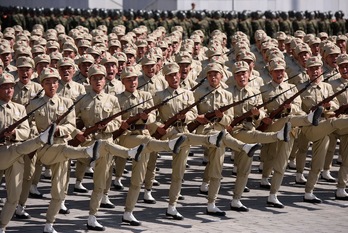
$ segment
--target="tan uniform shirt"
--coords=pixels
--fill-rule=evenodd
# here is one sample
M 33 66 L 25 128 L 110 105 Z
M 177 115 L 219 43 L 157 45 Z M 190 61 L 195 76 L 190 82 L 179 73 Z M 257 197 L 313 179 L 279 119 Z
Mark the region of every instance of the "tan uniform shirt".
M 78 75 L 77 75 L 73 77 L 73 81 L 74 81 L 83 85 L 89 85 L 89 81 L 87 77 L 83 76 L 79 71 Z
M 23 105 L 27 105 L 30 101 L 32 99 L 36 97 L 38 93 L 42 90 L 42 86 L 39 84 L 31 81 L 30 80 L 28 84 L 24 85 L 22 82 L 18 81 L 15 85 L 14 90 L 14 94 L 12 100 L 12 101 Z M 39 97 L 43 95 L 43 93 L 41 93 L 41 95 L 37 97 Z
M 72 100 L 64 97 L 58 96 L 57 94 L 50 98 L 46 95 L 40 98 L 31 101 L 27 109 L 28 113 L 29 112 L 45 103 L 48 103 L 42 107 L 33 114 L 38 132 L 41 132 L 48 128 L 49 125 L 57 120 L 57 118 L 65 113 L 73 104 Z M 62 139 L 66 142 L 69 138 L 71 133 L 74 131 L 76 126 L 75 111 L 71 111 L 58 125 L 58 138 Z
M 318 83 L 320 84 L 316 84 L 312 83 L 301 95 L 302 103 L 302 109 L 306 112 L 308 113 L 313 106 L 314 106 L 324 99 L 334 94 L 332 87 L 330 84 L 322 82 Z M 330 102 L 331 105 L 330 109 L 325 109 L 328 111 L 333 111 L 339 108 L 339 104 L 337 99 L 335 98 Z M 300 89 L 307 84 L 307 82 L 299 86 L 299 90 Z
M 154 98 L 155 105 L 156 104 L 160 104 L 163 100 L 176 96 L 178 96 L 170 100 L 165 104 L 159 108 L 159 113 L 160 119 L 164 122 L 166 121 L 177 113 L 195 102 L 195 100 L 192 92 L 181 88 L 176 89 L 176 90 L 170 87 L 169 87 L 165 89 L 165 90 L 157 92 Z M 196 119 L 197 115 L 197 111 L 196 107 L 192 107 L 186 114 L 186 117 L 184 121 L 186 124 Z
M 63 97 L 71 99 L 74 101 L 76 101 L 77 97 L 86 93 L 85 86 L 76 82 L 72 81 L 71 81 L 67 83 L 61 80 L 60 79 L 59 86 L 57 92 L 58 95 Z
M 278 84 L 273 81 L 261 87 L 260 91 L 263 93 L 262 96 L 263 102 L 267 101 L 273 97 L 285 91 L 286 91 L 286 92 L 279 96 L 273 101 L 267 105 L 266 104 L 265 110 L 266 108 L 268 113 L 269 113 L 274 110 L 275 110 L 288 99 L 298 92 L 298 90 L 295 86 L 295 85 L 284 82 Z M 289 113 L 287 114 L 294 115 L 298 115 L 303 114 L 303 112 L 301 108 L 301 104 L 302 102 L 300 96 L 297 96 L 291 104 L 291 109 Z
M 1 100 L 0 101 L 0 132 L 5 129 L 9 126 L 26 116 L 27 113 L 24 106 L 20 104 L 15 103 L 11 101 L 7 103 Z M 28 121 L 25 121 L 19 125 L 15 130 L 15 132 L 14 137 L 10 140 L 15 141 L 23 141 L 27 139 L 28 139 L 30 131 Z M 0 139 L 0 145 L 3 144 L 2 139 Z
M 332 86 L 334 93 L 335 93 L 345 88 L 348 84 L 348 80 L 341 78 L 334 80 L 328 83 Z M 336 97 L 340 105 L 340 106 L 348 104 L 348 90 L 346 89 L 347 90 Z
M 76 114 L 83 122 L 86 128 L 93 126 L 98 122 L 104 119 L 121 111 L 117 97 L 113 96 L 113 95 L 102 92 L 98 94 L 92 90 L 91 90 L 75 105 Z M 117 117 L 106 125 L 108 126 L 102 131 L 97 134 L 101 134 L 104 139 L 112 137 L 112 132 L 116 131 L 120 126 L 121 117 Z
M 126 120 L 131 116 L 133 116 L 139 113 L 143 112 L 143 110 L 147 109 L 153 106 L 153 103 L 152 94 L 148 92 L 138 90 L 133 93 L 126 91 L 118 95 L 117 96 L 118 99 L 122 110 L 129 108 L 137 104 L 144 102 L 144 103 L 136 107 L 135 107 L 128 112 L 122 115 L 122 120 Z M 141 119 L 140 119 L 134 124 L 147 124 L 154 123 L 156 120 L 156 116 L 154 112 L 155 111 L 149 112 L 149 116 L 146 122 L 145 122 Z
M 167 86 L 167 85 L 164 81 L 160 79 L 155 76 L 151 78 L 150 78 L 145 75 L 142 75 L 138 77 L 138 90 L 149 92 L 153 95 L 158 91 L 160 90 L 164 90 Z
M 116 95 L 121 93 L 124 92 L 125 89 L 124 86 L 121 81 L 120 81 L 115 78 L 111 80 L 112 81 L 108 80 L 106 81 L 105 92 L 109 94 Z

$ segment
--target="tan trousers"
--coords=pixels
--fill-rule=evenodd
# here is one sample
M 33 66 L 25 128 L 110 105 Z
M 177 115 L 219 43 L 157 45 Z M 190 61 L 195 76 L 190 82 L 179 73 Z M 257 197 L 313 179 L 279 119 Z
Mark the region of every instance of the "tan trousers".
M 248 157 L 244 150 L 235 154 L 234 162 L 237 167 L 237 175 L 234 188 L 233 195 L 233 199 L 240 199 L 248 180 L 248 175 L 250 174 L 251 166 L 253 159 L 252 157 Z M 254 130 L 241 130 L 233 134 L 233 137 L 245 143 L 273 143 L 278 141 L 277 134 L 276 132 L 262 132 Z
M 321 121 L 317 127 L 311 126 L 301 128 L 308 140 L 313 142 L 313 154 L 312 159 L 311 168 L 308 175 L 305 190 L 305 192 L 308 193 L 312 192 L 319 177 L 319 175 L 323 168 L 327 151 L 329 144 L 329 135 L 338 129 L 342 130 L 346 130 L 348 127 L 348 118 L 333 118 Z
M 121 135 L 119 139 L 121 145 L 125 147 L 130 148 L 137 146 L 143 143 L 147 144 L 142 154 L 141 159 L 137 162 L 133 160 L 132 163 L 132 173 L 130 185 L 126 200 L 125 209 L 126 212 L 132 212 L 138 199 L 142 183 L 144 182 L 147 165 L 149 158 L 151 152 L 170 151 L 169 144 L 168 146 L 168 141 L 163 141 L 152 139 L 148 131 L 144 130 L 140 131 L 134 131 L 126 135 Z
M 23 157 L 24 159 L 24 169 L 23 178 L 22 191 L 20 196 L 19 203 L 22 206 L 24 206 L 26 202 L 29 195 L 30 188 L 33 180 L 33 176 L 35 173 L 37 157 L 36 154 L 31 160 L 27 155 Z
M 32 152 L 43 146 L 39 138 L 34 138 L 36 139 L 31 139 L 24 142 L 10 145 L 6 145 L 0 146 L 0 170 L 4 170 L 7 194 L 7 198 L 5 203 L 2 209 L 0 217 L 0 227 L 5 228 L 11 219 L 14 213 L 20 197 L 22 189 L 23 174 L 24 168 L 24 161 L 22 158 L 23 156 Z

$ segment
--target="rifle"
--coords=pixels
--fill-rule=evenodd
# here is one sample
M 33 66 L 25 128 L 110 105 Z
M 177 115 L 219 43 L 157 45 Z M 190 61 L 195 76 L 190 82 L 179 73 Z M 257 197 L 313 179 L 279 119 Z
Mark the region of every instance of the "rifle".
M 44 105 L 47 103 L 44 103 L 30 112 L 25 116 L 19 120 L 15 122 L 11 125 L 4 129 L 0 132 L 0 142 L 2 143 L 4 142 L 6 137 L 5 138 L 5 133 L 7 133 L 11 132 L 16 128 L 22 123 L 28 119 L 29 119 L 32 114 L 39 109 Z
M 348 108 L 348 104 L 346 104 L 341 106 L 340 107 L 340 108 L 336 110 L 335 111 L 336 116 L 335 114 L 336 118 L 337 117 L 342 114 L 347 114 Z
M 40 97 L 41 93 L 45 90 L 43 89 L 41 89 L 33 98 L 29 100 L 29 101 L 25 106 L 26 108 L 30 103 L 30 101 L 31 101 Z
M 222 112 L 224 112 L 231 108 L 240 104 L 247 100 L 252 98 L 256 96 L 261 94 L 262 93 L 257 93 L 257 94 L 250 96 L 247 97 L 239 101 L 235 102 L 232 103 L 219 108 L 218 110 Z M 191 132 L 195 130 L 195 129 L 202 124 L 195 120 L 187 125 L 188 130 Z M 204 117 L 210 120 L 216 116 L 215 113 L 215 109 L 214 111 L 210 111 L 204 114 Z
M 119 116 L 121 116 L 126 113 L 130 110 L 150 100 L 150 99 L 147 100 L 142 102 L 138 104 L 132 106 L 115 114 L 108 117 L 96 123 L 92 126 L 84 130 L 83 135 L 85 137 L 86 137 L 91 134 L 98 131 L 98 125 L 105 125 L 107 124 Z M 75 135 L 75 137 L 74 138 L 68 141 L 68 145 L 76 147 L 81 144 L 81 141 L 78 140 Z
M 207 78 L 207 76 L 206 76 L 198 82 L 194 87 L 192 87 L 190 91 L 195 91 L 198 87 L 202 85 Z
M 232 128 L 236 125 L 252 115 L 251 108 L 250 110 L 242 114 L 242 115 L 235 118 L 234 119 L 231 123 L 230 125 Z M 254 107 L 258 109 L 259 109 L 267 105 L 272 102 L 277 98 L 286 92 L 296 87 L 292 87 L 273 97 L 268 100 L 269 101 L 263 102 L 263 103 L 256 106 Z
M 66 112 L 65 112 L 60 116 L 45 129 L 48 129 L 53 124 L 59 125 L 60 122 L 66 117 L 67 117 L 74 108 L 75 105 L 87 95 L 86 93 L 85 95 L 84 95 L 73 103 L 67 110 Z M 29 154 L 28 155 L 29 158 L 32 159 L 36 152 L 36 150 L 34 151 Z
M 312 83 L 317 79 L 323 75 L 323 74 L 320 75 L 306 84 L 307 85 L 291 97 L 282 103 L 278 108 L 274 110 L 269 114 L 269 118 L 274 119 L 277 115 L 283 111 L 283 107 L 286 105 L 291 103 L 294 99 L 302 94 L 311 84 Z M 267 129 L 269 125 L 268 125 L 264 122 L 262 120 L 260 124 L 256 129 L 263 132 Z
M 319 106 L 323 106 L 322 105 L 331 101 L 337 96 L 344 92 L 348 87 L 348 85 L 346 85 L 345 88 L 344 88 L 339 91 L 328 97 L 327 97 L 321 101 L 317 104 L 313 106 L 310 110 L 311 111 L 315 111 Z
M 164 124 L 163 129 L 167 129 L 177 121 L 177 116 L 180 115 L 185 114 L 191 109 L 197 105 L 204 100 L 204 98 L 214 91 L 215 89 L 211 90 L 211 91 L 204 95 L 198 100 L 192 104 L 183 109 L 173 116 L 167 120 Z M 159 139 L 164 135 L 161 135 L 157 130 L 155 133 L 151 135 L 153 137 L 157 139 Z
M 142 113 L 144 113 L 148 114 L 152 111 L 157 109 L 162 106 L 170 100 L 175 98 L 184 93 L 180 93 L 180 94 L 173 96 L 164 100 L 160 103 L 142 111 Z M 140 113 L 139 113 L 135 115 L 130 117 L 126 120 L 126 123 L 130 125 L 135 123 L 136 122 L 140 119 Z M 118 137 L 122 135 L 125 130 L 121 128 L 119 128 L 119 129 L 113 132 L 113 140 L 117 139 Z

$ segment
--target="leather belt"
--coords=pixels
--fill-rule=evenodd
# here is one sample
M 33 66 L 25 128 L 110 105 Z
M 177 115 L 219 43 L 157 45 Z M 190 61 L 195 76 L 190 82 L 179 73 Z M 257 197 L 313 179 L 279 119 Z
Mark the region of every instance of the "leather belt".
M 128 129 L 128 130 L 132 131 L 137 130 L 143 130 L 147 129 L 147 125 L 145 124 L 133 124 L 129 126 Z

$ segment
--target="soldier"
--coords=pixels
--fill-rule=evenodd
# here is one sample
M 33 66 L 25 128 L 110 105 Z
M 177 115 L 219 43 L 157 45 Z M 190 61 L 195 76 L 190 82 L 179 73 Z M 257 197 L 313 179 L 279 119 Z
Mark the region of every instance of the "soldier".
M 348 137 L 347 134 L 347 130 L 338 130 L 334 133 L 335 136 L 340 138 L 340 153 L 342 157 L 342 163 L 338 172 L 338 178 L 337 189 L 335 193 L 336 200 L 348 200 L 348 194 L 345 190 L 347 183 L 347 158 L 348 154 L 346 144 L 347 146 L 347 141 Z M 341 89 L 346 87 L 348 78 L 348 54 L 340 54 L 337 59 L 337 63 L 341 78 L 330 82 L 333 88 L 334 93 L 341 90 Z M 348 103 L 347 92 L 344 92 L 337 97 L 341 107 L 342 106 L 346 106 Z M 334 143 L 330 143 L 330 145 L 337 143 L 335 139 Z M 348 113 L 345 110 L 344 114 Z
M 294 140 L 294 136 L 291 134 L 289 142 L 282 142 L 280 141 L 276 143 L 265 144 L 262 149 L 262 161 L 264 162 L 260 187 L 263 188 L 270 189 L 270 194 L 268 197 L 267 204 L 277 208 L 284 208 L 284 205 L 277 199 L 277 193 L 281 185 L 288 160 Z M 285 74 L 285 62 L 279 59 L 277 60 L 272 60 L 269 65 L 272 81 L 261 88 L 262 96 L 264 103 L 273 96 L 281 93 L 286 90 L 289 90 L 267 105 L 266 108 L 269 114 L 276 109 L 288 99 L 295 95 L 298 92 L 293 84 L 289 84 L 283 81 Z M 290 122 L 293 127 L 317 125 L 318 123 L 321 112 L 321 108 L 319 108 L 314 112 L 312 112 L 306 116 L 301 109 L 301 100 L 298 95 L 292 102 L 285 104 L 281 112 L 275 116 L 275 121 L 271 124 L 267 130 L 267 132 L 278 131 L 283 126 L 285 122 Z M 270 176 L 272 169 L 274 172 L 271 183 L 268 182 L 268 177 Z
M 75 129 L 75 112 L 67 112 L 68 110 L 73 104 L 72 100 L 57 96 L 57 91 L 59 84 L 60 76 L 57 70 L 50 68 L 45 68 L 40 76 L 41 84 L 45 93 L 44 97 L 33 100 L 28 107 L 29 112 L 41 105 L 44 104 L 46 105 L 34 113 L 34 117 L 37 130 L 41 132 L 49 126 L 52 122 L 56 121 L 57 116 L 66 113 L 68 113 L 66 117 L 62 119 L 55 131 L 54 145 L 50 146 L 46 146 L 41 149 L 37 150 L 37 156 L 38 160 L 45 165 L 49 165 L 52 170 L 52 183 L 51 194 L 52 198 L 47 211 L 46 222 L 44 229 L 46 233 L 56 232 L 53 226 L 56 214 L 59 212 L 62 202 L 65 198 L 68 163 L 69 159 L 88 158 L 98 159 L 99 155 L 100 140 L 88 147 L 74 148 L 66 145 L 66 140 Z
M 231 93 L 222 88 L 221 83 L 223 71 L 221 65 L 217 63 L 209 63 L 206 69 L 206 73 L 209 84 L 210 85 L 202 86 L 196 90 L 194 94 L 196 101 L 206 94 L 208 92 L 213 91 L 210 95 L 206 97 L 206 101 L 200 103 L 197 107 L 199 116 L 198 114 L 196 121 L 200 123 L 195 133 L 206 135 L 214 134 L 222 130 L 232 122 L 233 114 L 233 109 L 231 108 L 224 112 L 216 109 L 233 102 L 233 98 Z M 202 192 L 208 193 L 208 204 L 206 210 L 207 215 L 221 216 L 225 216 L 226 213 L 218 208 L 215 203 L 220 186 L 221 178 L 222 166 L 224 159 L 225 147 L 229 147 L 238 152 L 244 151 L 248 156 L 252 157 L 255 151 L 262 146 L 259 144 L 246 144 L 232 137 L 231 135 L 227 134 L 223 139 L 220 147 L 208 147 L 207 152 L 209 162 L 205 168 L 203 180 L 200 190 Z M 209 111 L 215 111 L 216 116 L 212 119 L 207 119 L 204 114 Z
M 134 108 L 129 112 L 122 115 L 122 120 L 121 129 L 126 130 L 125 134 L 121 135 L 119 141 L 121 146 L 130 147 L 142 143 L 147 143 L 146 148 L 139 162 L 133 161 L 131 182 L 126 200 L 125 209 L 122 219 L 122 221 L 128 223 L 133 226 L 138 226 L 142 224 L 133 216 L 133 211 L 138 198 L 142 183 L 143 183 L 149 158 L 151 152 L 168 151 L 172 151 L 177 154 L 181 145 L 185 140 L 184 135 L 168 141 L 161 141 L 152 139 L 147 129 L 148 125 L 154 123 L 156 118 L 154 112 L 147 113 L 143 111 L 153 106 L 153 102 L 151 99 L 151 93 L 137 90 L 138 84 L 138 71 L 132 66 L 128 66 L 123 69 L 121 76 L 122 82 L 125 87 L 125 91 L 117 96 L 121 105 L 121 109 L 125 109 L 145 101 L 143 104 Z M 139 116 L 138 120 L 132 124 L 128 124 L 126 120 L 130 117 L 135 115 Z
M 10 46 L 8 45 L 2 44 L 0 47 L 0 59 L 2 60 L 3 64 L 3 70 L 12 74 L 16 72 L 17 70 L 18 69 L 14 66 L 10 64 L 12 60 L 12 51 Z
M 24 156 L 42 147 L 46 144 L 51 145 L 53 142 L 53 136 L 55 129 L 54 123 L 37 137 L 29 139 L 30 130 L 29 125 L 27 120 L 18 125 L 15 129 L 8 131 L 8 127 L 12 125 L 17 121 L 21 119 L 27 115 L 24 106 L 11 101 L 14 91 L 15 80 L 13 76 L 9 74 L 4 74 L 0 76 L 0 118 L 1 141 L 0 145 L 1 159 L 0 163 L 1 165 L 0 170 L 4 170 L 6 183 L 7 197 L 0 216 L 0 232 L 5 232 L 5 229 L 12 217 L 14 213 L 21 194 L 24 168 L 23 156 Z
M 95 61 L 92 55 L 90 54 L 84 54 L 82 55 L 81 55 L 78 61 L 78 65 L 79 71 L 73 78 L 73 81 L 78 82 L 76 83 L 82 84 L 86 86 L 89 85 L 88 75 L 88 71 L 90 67 L 94 64 Z
M 324 50 L 323 61 L 325 62 L 323 78 L 327 81 L 329 81 L 334 80 L 339 78 L 339 73 L 337 69 L 337 58 L 341 51 L 339 47 L 333 43 L 329 43 L 325 45 L 323 49 Z

